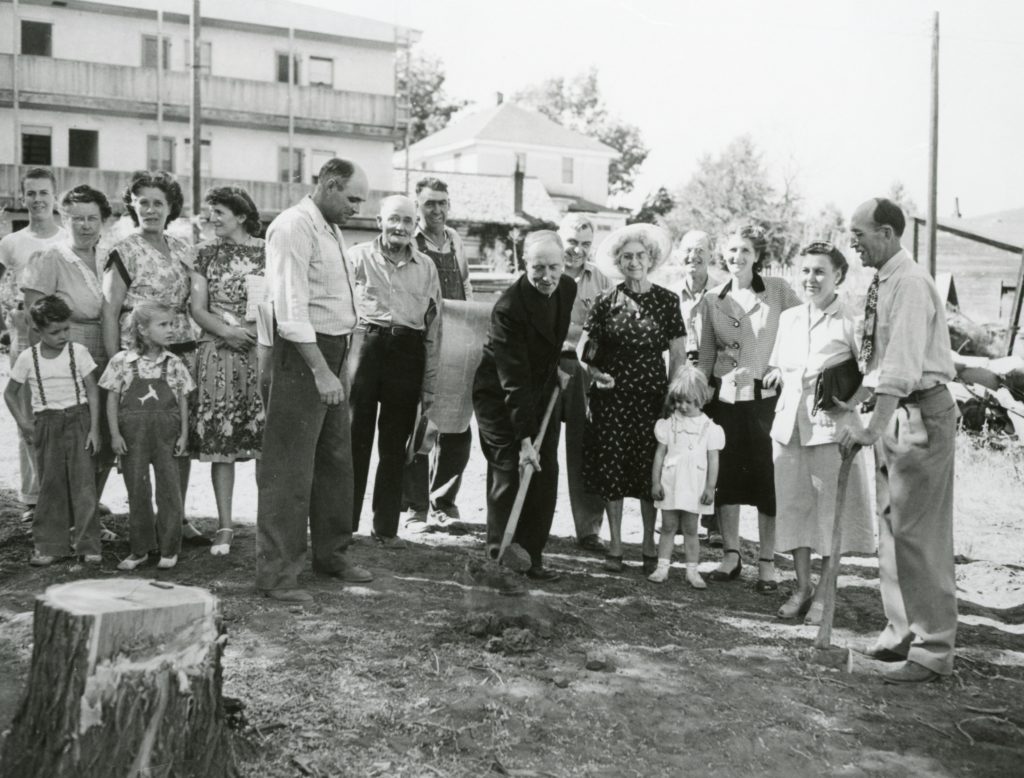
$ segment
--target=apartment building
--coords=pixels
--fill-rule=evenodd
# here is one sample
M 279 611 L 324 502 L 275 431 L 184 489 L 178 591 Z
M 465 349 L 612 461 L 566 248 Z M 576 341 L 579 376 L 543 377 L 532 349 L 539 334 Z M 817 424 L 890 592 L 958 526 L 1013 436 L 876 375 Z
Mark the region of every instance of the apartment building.
M 368 172 L 375 199 L 391 188 L 393 142 L 403 131 L 405 119 L 395 94 L 395 54 L 418 37 L 418 32 L 380 21 L 279 0 L 201 0 L 200 18 L 201 174 L 204 186 L 233 182 L 247 187 L 267 217 L 292 204 L 313 185 L 320 165 L 334 155 L 358 160 Z M 0 0 L 0 31 L 0 65 L 0 205 L 17 208 L 19 170 L 38 164 L 54 168 L 62 186 L 88 182 L 112 195 L 124 186 L 127 171 L 162 168 L 179 175 L 189 201 L 193 152 L 190 126 L 192 77 L 191 0 Z

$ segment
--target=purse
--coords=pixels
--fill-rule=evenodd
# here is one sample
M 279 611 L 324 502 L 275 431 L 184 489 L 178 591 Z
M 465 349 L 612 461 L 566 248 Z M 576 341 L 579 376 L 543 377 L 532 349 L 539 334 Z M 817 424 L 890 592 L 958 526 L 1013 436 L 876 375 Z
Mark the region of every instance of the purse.
M 863 379 L 856 358 L 851 358 L 843 362 L 822 370 L 816 381 L 815 387 L 813 412 L 834 410 L 837 406 L 832 398 L 836 398 L 844 402 L 852 398 L 860 387 Z

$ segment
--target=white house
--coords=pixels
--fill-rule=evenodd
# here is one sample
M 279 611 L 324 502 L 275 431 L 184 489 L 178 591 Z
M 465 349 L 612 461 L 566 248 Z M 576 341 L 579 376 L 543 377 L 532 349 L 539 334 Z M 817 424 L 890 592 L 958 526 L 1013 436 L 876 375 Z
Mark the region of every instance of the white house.
M 516 171 L 539 180 L 561 212 L 588 211 L 597 229 L 596 243 L 609 231 L 625 223 L 625 214 L 607 207 L 609 163 L 620 154 L 603 143 L 562 126 L 540 113 L 499 99 L 496 105 L 466 112 L 456 116 L 446 127 L 394 155 L 395 168 L 403 173 L 407 163 L 410 177 L 414 179 L 426 172 L 436 173 L 443 179 L 445 172 L 503 177 L 511 191 Z M 452 190 L 453 202 L 457 201 L 459 192 Z
M 268 216 L 297 201 L 315 180 L 317 169 L 332 155 L 356 159 L 367 171 L 376 196 L 391 188 L 393 141 L 402 134 L 405 120 L 395 95 L 395 52 L 417 38 L 420 33 L 383 22 L 279 0 L 202 0 L 200 37 L 201 95 L 201 173 L 204 185 L 234 182 L 247 187 Z M 191 139 L 190 0 L 19 0 L 17 14 L 10 0 L 0 2 L 0 72 L 0 199 L 8 206 L 17 203 L 19 170 L 34 164 L 55 168 L 61 186 L 87 182 L 114 196 L 131 170 L 165 168 L 179 176 L 190 201 Z

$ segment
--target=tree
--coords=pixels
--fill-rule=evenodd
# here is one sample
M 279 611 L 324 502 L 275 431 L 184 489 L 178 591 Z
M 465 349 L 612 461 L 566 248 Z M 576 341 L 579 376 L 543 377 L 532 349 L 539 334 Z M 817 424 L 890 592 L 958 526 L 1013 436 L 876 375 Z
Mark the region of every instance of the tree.
M 446 77 L 442 61 L 438 58 L 418 50 L 405 49 L 399 54 L 397 94 L 407 102 L 409 109 L 409 130 L 408 139 L 410 144 L 438 131 L 448 124 L 453 114 L 465 106 L 467 101 L 448 98 L 443 87 Z M 400 138 L 396 143 L 396 149 L 405 148 L 405 138 Z
M 890 187 L 887 197 L 899 206 L 903 211 L 908 223 L 918 212 L 918 208 L 900 180 L 894 180 Z
M 805 222 L 803 232 L 803 243 L 808 243 L 814 241 L 828 241 L 841 248 L 846 232 L 846 226 L 844 216 L 836 204 L 829 202 L 819 210 L 817 214 Z
M 798 251 L 802 228 L 800 213 L 802 198 L 796 185 L 796 174 L 792 171 L 785 172 L 781 189 L 777 190 L 771 183 L 760 152 L 749 135 L 742 135 L 733 140 L 717 158 L 705 154 L 698 162 L 698 169 L 676 196 L 677 206 L 665 221 L 677 236 L 691 229 L 700 229 L 713 234 L 723 234 L 730 224 L 739 220 L 760 222 L 769 232 L 769 258 L 787 264 Z
M 608 178 L 610 195 L 632 191 L 639 168 L 650 151 L 644 143 L 639 128 L 610 113 L 600 92 L 597 70 L 592 68 L 570 79 L 559 76 L 529 87 L 515 95 L 513 99 L 519 104 L 532 107 L 559 124 L 596 139 L 618 151 L 620 156 L 610 163 Z
M 675 199 L 665 187 L 661 187 L 646 197 L 640 208 L 627 219 L 628 224 L 641 223 L 660 224 L 664 221 L 664 217 L 672 211 L 676 205 Z

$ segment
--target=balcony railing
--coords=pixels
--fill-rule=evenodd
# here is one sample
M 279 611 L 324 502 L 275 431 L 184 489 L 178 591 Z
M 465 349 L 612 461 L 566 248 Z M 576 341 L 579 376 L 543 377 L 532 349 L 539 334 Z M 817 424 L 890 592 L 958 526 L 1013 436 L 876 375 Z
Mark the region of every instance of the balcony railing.
M 312 190 L 311 186 L 298 184 L 202 177 L 202 191 L 213 186 L 237 185 L 246 188 L 264 218 L 271 218 L 281 211 L 297 203 Z M 106 194 L 116 212 L 122 212 L 121 195 L 127 186 L 131 176 L 131 172 L 72 167 L 52 168 L 57 180 L 57 189 L 59 193 L 73 186 L 86 184 Z M 10 164 L 0 164 L 0 207 L 7 208 L 20 207 L 20 177 L 29 167 Z M 395 193 L 376 190 L 371 190 L 367 200 L 361 207 L 361 216 L 371 218 L 376 215 L 382 198 Z M 191 175 L 177 175 L 176 179 L 182 188 L 185 200 L 185 213 L 191 212 Z
M 319 128 L 328 131 L 336 124 L 362 128 L 376 135 L 391 131 L 396 121 L 395 97 L 388 95 L 344 91 L 318 86 L 289 86 L 283 83 L 268 82 L 203 75 L 201 79 L 201 105 L 204 119 L 216 123 L 255 123 L 275 127 L 288 124 L 290 91 L 291 112 L 299 129 Z M 158 97 L 156 69 L 124 66 L 23 55 L 18 58 L 19 100 L 27 106 L 81 109 L 152 118 L 156 116 Z M 179 71 L 163 71 L 161 89 L 165 116 L 170 119 L 188 118 L 190 104 L 190 74 Z M 13 55 L 3 53 L 0 57 L 0 90 L 6 103 L 13 88 Z

